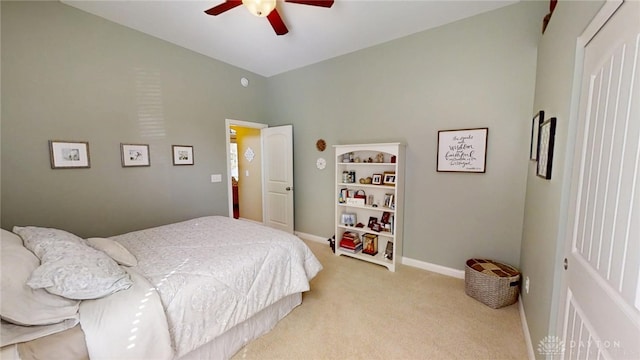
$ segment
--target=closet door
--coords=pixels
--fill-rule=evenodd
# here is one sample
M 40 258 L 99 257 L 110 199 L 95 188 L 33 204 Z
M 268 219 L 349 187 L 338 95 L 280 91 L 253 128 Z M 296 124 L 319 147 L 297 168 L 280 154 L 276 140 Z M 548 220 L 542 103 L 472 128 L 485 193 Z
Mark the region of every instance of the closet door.
M 564 353 L 564 359 L 636 359 L 640 357 L 640 298 L 639 294 L 640 244 L 640 99 L 640 61 L 638 44 L 640 40 L 640 1 L 625 1 L 591 39 L 584 39 L 584 68 L 572 179 L 567 246 L 565 262 L 565 304 L 562 315 L 564 349 L 545 349 Z

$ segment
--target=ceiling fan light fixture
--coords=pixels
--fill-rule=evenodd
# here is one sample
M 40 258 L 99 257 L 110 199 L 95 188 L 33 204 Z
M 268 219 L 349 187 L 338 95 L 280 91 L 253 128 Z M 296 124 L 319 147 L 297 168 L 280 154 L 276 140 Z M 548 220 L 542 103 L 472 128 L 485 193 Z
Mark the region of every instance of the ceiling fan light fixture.
M 243 5 L 254 15 L 260 17 L 266 17 L 275 9 L 276 5 L 276 0 L 242 0 Z

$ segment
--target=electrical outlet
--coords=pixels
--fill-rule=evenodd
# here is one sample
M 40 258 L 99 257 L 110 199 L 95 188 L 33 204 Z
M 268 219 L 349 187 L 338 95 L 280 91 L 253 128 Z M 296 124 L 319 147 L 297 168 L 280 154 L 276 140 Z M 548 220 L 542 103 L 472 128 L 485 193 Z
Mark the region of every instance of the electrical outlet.
M 529 289 L 530 281 L 529 277 L 527 276 L 525 279 L 524 287 L 526 295 L 527 294 L 529 293 Z

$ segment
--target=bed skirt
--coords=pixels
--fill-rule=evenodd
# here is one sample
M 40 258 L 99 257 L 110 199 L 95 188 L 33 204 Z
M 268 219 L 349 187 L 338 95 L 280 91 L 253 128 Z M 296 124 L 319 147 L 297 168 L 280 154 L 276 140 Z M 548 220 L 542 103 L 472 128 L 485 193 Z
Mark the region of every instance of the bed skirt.
M 244 322 L 237 325 L 213 340 L 180 358 L 180 360 L 198 360 L 229 359 L 233 356 L 248 343 L 273 329 L 277 323 L 302 302 L 302 293 L 295 293 L 284 298 L 262 310 Z M 17 344 L 14 344 L 0 348 L 0 359 L 5 360 L 21 360 Z
M 230 329 L 213 340 L 205 344 L 180 358 L 180 360 L 207 360 L 220 359 L 224 360 L 229 359 L 234 355 L 248 343 L 273 329 L 275 325 L 295 308 L 302 303 L 302 293 L 297 293 L 288 296 L 269 306 L 259 312 L 252 317 Z

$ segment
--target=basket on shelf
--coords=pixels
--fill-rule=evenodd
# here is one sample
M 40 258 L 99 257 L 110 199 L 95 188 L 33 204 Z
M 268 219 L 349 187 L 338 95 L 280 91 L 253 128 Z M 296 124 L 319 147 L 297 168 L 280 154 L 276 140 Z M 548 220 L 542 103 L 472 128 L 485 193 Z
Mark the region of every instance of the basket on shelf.
M 520 272 L 512 266 L 488 259 L 470 259 L 466 261 L 465 272 L 465 293 L 468 295 L 490 307 L 496 309 L 513 304 L 517 301 L 519 293 Z

